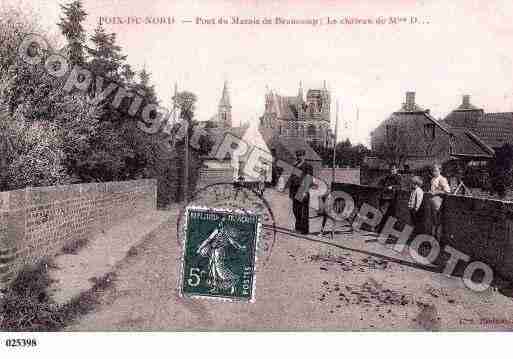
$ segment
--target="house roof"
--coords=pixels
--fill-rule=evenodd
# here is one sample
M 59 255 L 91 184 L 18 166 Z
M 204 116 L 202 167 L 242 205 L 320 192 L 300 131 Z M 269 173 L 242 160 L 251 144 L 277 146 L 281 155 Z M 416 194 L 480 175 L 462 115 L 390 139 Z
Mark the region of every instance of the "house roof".
M 423 110 L 419 111 L 397 111 L 392 114 L 389 118 L 398 117 L 396 116 L 411 118 L 409 119 L 413 119 L 420 116 L 420 117 L 424 117 L 426 118 L 438 127 L 443 131 L 447 133 L 449 133 L 449 127 L 437 120 L 432 116 L 430 115 L 429 110 Z
M 446 124 L 451 127 L 462 128 L 472 128 L 476 127 L 479 122 L 483 119 L 484 113 L 483 109 L 460 109 L 458 108 L 447 115 L 443 121 Z
M 451 151 L 451 155 L 459 157 L 465 157 L 492 158 L 494 154 L 494 150 L 487 145 L 480 139 L 471 131 L 464 129 L 453 128 L 449 131 L 452 135 Z
M 309 161 L 323 161 L 320 157 L 304 139 L 299 137 L 281 137 L 275 136 L 270 140 L 269 148 L 274 149 L 279 146 L 282 150 L 288 152 L 289 155 L 295 156 L 297 150 L 305 150 L 305 159 Z
M 482 139 L 488 144 L 493 147 L 499 147 L 506 143 L 513 144 L 513 112 L 504 112 L 502 113 L 485 113 L 484 119 L 474 131 Z
M 453 110 L 444 120 L 445 123 L 453 128 L 463 128 L 471 131 L 485 143 L 489 146 L 494 147 L 499 147 L 506 143 L 513 144 L 513 112 L 491 113 L 485 113 L 480 109 L 472 110 Z
M 242 140 L 246 131 L 250 127 L 246 125 L 241 127 L 219 128 L 214 128 L 204 129 L 212 139 L 214 143 L 214 148 L 217 148 L 223 141 L 225 137 L 228 133 Z M 207 154 L 204 158 L 210 158 Z

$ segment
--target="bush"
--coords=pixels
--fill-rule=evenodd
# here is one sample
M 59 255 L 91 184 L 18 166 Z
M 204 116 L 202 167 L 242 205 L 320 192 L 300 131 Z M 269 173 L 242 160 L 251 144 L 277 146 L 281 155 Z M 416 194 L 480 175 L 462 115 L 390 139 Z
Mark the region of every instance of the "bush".
M 2 154 L 4 167 L 0 174 L 1 191 L 34 186 L 48 186 L 48 185 L 69 183 L 70 179 L 62 163 L 64 155 L 61 146 L 59 131 L 55 126 L 38 122 L 30 124 L 14 120 L 8 115 L 4 114 L 1 119 L 2 123 L 0 130 L 4 143 Z

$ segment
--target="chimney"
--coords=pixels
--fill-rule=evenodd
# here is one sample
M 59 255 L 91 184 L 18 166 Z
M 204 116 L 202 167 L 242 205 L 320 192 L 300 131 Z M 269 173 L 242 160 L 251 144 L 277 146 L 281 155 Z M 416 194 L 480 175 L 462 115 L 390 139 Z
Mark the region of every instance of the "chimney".
M 408 111 L 413 111 L 415 108 L 415 92 L 406 92 L 406 98 L 405 109 Z
M 471 107 L 470 106 L 470 95 L 463 95 L 462 98 L 462 107 L 467 108 Z

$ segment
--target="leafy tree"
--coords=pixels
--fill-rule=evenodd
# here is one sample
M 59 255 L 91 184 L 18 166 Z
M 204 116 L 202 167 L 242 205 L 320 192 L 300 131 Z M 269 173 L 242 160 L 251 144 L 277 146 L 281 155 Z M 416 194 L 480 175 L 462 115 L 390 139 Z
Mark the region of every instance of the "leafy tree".
M 68 58 L 71 64 L 83 64 L 85 61 L 85 52 L 84 52 L 86 36 L 82 23 L 86 19 L 87 13 L 84 11 L 81 0 L 75 0 L 65 5 L 60 5 L 62 11 L 64 16 L 60 18 L 58 25 L 63 35 L 66 37 L 68 45 Z
M 32 186 L 43 186 L 70 182 L 70 178 L 67 174 L 62 162 L 65 155 L 62 149 L 60 139 L 60 130 L 55 124 L 40 122 L 27 122 L 22 119 L 22 114 L 18 112 L 13 115 L 4 110 L 0 116 L 1 125 L 0 129 L 3 145 L 0 149 L 2 157 L 2 170 L 0 174 L 0 190 L 2 191 Z
M 23 12 L 13 7 L 9 7 L 8 5 L 0 5 L 0 77 L 5 76 L 10 66 L 13 65 L 18 55 L 18 48 L 26 34 L 33 33 L 44 33 L 42 30 L 40 25 L 37 20 L 40 17 L 36 14 L 27 10 Z
M 204 127 L 205 129 L 209 129 L 216 128 L 216 125 L 214 121 L 210 120 L 209 120 L 205 122 Z
M 344 166 L 357 167 L 361 165 L 365 156 L 371 152 L 364 145 L 360 144 L 353 146 L 348 138 L 346 140 L 338 143 L 335 150 L 336 154 L 336 166 Z M 311 146 L 321 158 L 324 166 L 332 167 L 333 162 L 333 150 L 334 149 L 314 144 L 311 144 Z
M 490 162 L 489 169 L 491 179 L 491 183 L 492 189 L 501 197 L 505 197 L 507 189 L 511 187 L 512 183 L 513 168 L 513 147 L 509 144 L 504 144 L 503 146 L 495 150 L 495 156 L 494 160 Z

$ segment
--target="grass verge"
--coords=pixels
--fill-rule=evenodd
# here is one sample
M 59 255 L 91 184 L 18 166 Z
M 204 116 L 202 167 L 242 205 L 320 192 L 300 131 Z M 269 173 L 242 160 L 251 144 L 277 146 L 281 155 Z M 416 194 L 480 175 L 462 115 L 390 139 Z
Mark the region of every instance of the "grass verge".
M 58 305 L 52 301 L 48 293 L 48 289 L 51 282 L 48 272 L 49 262 L 45 260 L 35 266 L 24 268 L 16 278 L 2 293 L 0 297 L 0 331 L 57 331 L 61 330 L 70 324 L 77 318 L 93 310 L 99 302 L 98 298 L 100 294 L 111 286 L 115 280 L 115 273 L 108 273 L 100 278 L 93 278 L 93 287 L 65 305 Z

